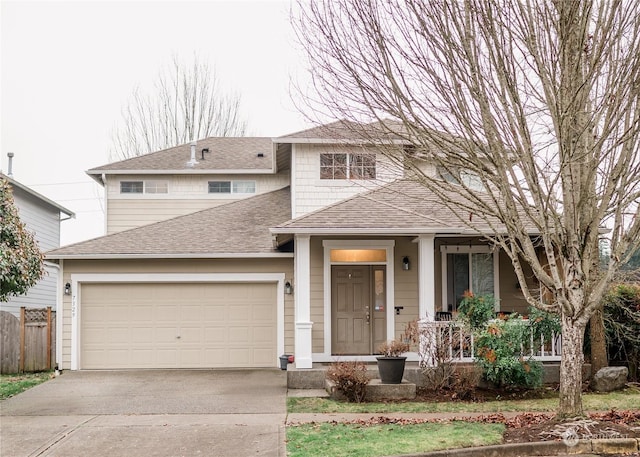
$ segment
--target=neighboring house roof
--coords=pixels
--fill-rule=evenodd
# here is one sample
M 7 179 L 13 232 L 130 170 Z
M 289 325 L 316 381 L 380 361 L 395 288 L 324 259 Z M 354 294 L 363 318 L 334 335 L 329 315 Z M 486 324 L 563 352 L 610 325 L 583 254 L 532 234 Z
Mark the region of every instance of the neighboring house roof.
M 465 212 L 463 219 L 470 221 L 468 226 L 438 198 L 423 185 L 412 180 L 399 180 L 371 191 L 360 194 L 279 225 L 270 230 L 275 234 L 332 234 L 386 234 L 475 234 L 479 232 L 487 234 L 495 233 L 494 228 L 476 214 Z M 495 218 L 491 223 L 498 231 L 504 226 Z M 451 193 L 452 201 L 461 200 L 460 196 Z
M 38 200 L 42 203 L 56 209 L 61 213 L 65 214 L 69 218 L 75 218 L 75 214 L 74 212 L 42 195 L 27 186 L 4 174 L 0 172 L 0 178 L 7 180 L 10 185 L 15 189 L 19 189 L 30 195 Z
M 100 175 L 105 174 L 123 174 L 192 173 L 206 174 L 213 173 L 272 173 L 274 169 L 274 148 L 272 139 L 265 137 L 213 137 L 197 141 L 195 155 L 197 163 L 189 166 L 191 155 L 191 144 L 185 144 L 116 162 L 90 169 L 87 173 L 101 183 Z M 202 149 L 209 149 L 208 153 L 202 153 Z
M 402 132 L 402 125 L 394 121 L 386 121 L 384 129 L 379 122 L 366 124 L 345 120 L 340 120 L 335 122 L 322 125 L 301 131 L 289 134 L 279 137 L 274 140 L 277 143 L 349 143 L 378 143 L 382 142 L 403 144 L 405 142 L 402 137 L 391 132 L 390 130 Z
M 93 258 L 193 258 L 258 257 L 291 256 L 275 249 L 269 228 L 282 223 L 291 218 L 290 187 L 282 189 L 152 224 L 74 244 L 47 252 L 45 256 L 49 259 Z

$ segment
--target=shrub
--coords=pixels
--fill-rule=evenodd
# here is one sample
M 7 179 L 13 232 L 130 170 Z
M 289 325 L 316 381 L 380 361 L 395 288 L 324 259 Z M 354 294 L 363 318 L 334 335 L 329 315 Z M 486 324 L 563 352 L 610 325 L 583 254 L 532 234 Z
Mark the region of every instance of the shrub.
M 395 340 L 391 340 L 380 344 L 377 349 L 378 353 L 385 357 L 399 357 L 404 353 L 409 351 L 410 347 L 409 343 L 404 342 Z
M 542 384 L 543 374 L 543 368 L 541 363 L 530 358 L 525 358 L 522 353 L 522 343 L 528 341 L 530 329 L 527 322 L 522 320 L 518 317 L 511 317 L 505 320 L 492 320 L 484 329 L 476 331 L 476 363 L 482 368 L 484 376 L 487 380 L 500 387 L 512 386 L 516 387 L 535 388 Z
M 626 364 L 629 369 L 630 379 L 640 380 L 640 285 L 623 283 L 613 285 L 604 300 L 604 317 L 609 361 Z
M 535 342 L 539 341 L 543 336 L 545 341 L 550 341 L 553 334 L 558 335 L 561 333 L 561 323 L 558 315 L 540 310 L 530 306 L 528 310 L 530 324 L 533 331 L 533 337 Z
M 359 403 L 364 400 L 366 393 L 366 388 L 369 383 L 370 379 L 368 374 L 366 365 L 362 362 L 352 361 L 341 361 L 330 364 L 326 375 L 327 379 L 335 383 L 336 388 L 340 390 L 345 396 L 349 402 L 355 402 Z
M 486 325 L 486 323 L 494 317 L 495 309 L 495 300 L 493 295 L 487 295 L 477 296 L 469 291 L 465 291 L 464 296 L 458 307 L 462 320 L 468 324 L 472 330 L 476 330 L 480 329 Z

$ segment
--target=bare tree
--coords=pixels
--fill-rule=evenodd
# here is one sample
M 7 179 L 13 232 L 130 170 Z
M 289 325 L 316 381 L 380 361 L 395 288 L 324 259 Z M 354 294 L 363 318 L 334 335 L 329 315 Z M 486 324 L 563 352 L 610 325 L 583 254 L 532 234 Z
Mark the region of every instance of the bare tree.
M 246 133 L 247 123 L 240 115 L 240 96 L 223 90 L 215 72 L 204 62 L 195 57 L 191 64 L 183 63 L 175 56 L 172 63 L 161 71 L 155 84 L 155 91 L 151 93 L 143 93 L 139 89 L 135 90 L 128 104 L 123 108 L 121 121 L 113 133 L 111 154 L 113 159 L 124 159 L 186 143 L 195 139 L 213 136 L 242 136 Z
M 561 315 L 563 344 L 559 416 L 583 415 L 581 391 L 584 329 L 592 315 L 602 307 L 602 297 L 622 261 L 640 244 L 640 134 L 640 5 L 634 1 L 472 0 L 331 0 L 300 3 L 294 22 L 300 40 L 308 54 L 315 96 L 307 98 L 307 111 L 346 120 L 345 125 L 355 129 L 365 121 L 377 122 L 377 134 L 364 127 L 357 134 L 385 148 L 389 134 L 402 138 L 410 147 L 388 149 L 388 154 L 407 165 L 417 156 L 434 163 L 440 172 L 459 179 L 440 180 L 437 172 L 420 174 L 421 182 L 440 198 L 472 229 L 471 220 L 485 220 L 496 234 L 489 239 L 509 255 L 529 305 Z M 607 228 L 612 256 L 606 269 L 598 268 L 598 239 Z M 539 285 L 529 288 L 524 274 L 529 265 Z

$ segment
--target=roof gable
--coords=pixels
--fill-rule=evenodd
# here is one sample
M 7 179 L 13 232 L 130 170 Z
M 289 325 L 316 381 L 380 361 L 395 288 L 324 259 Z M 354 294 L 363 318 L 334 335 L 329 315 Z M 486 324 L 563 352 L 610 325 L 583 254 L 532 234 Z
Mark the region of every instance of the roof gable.
M 294 219 L 271 229 L 273 234 L 314 233 L 404 233 L 411 234 L 428 233 L 432 234 L 481 233 L 492 234 L 504 227 L 496 218 L 492 219 L 490 224 L 470 212 L 463 214 L 453 212 L 438 198 L 419 182 L 408 180 L 399 180 L 371 191 L 363 193 Z M 461 196 L 451 193 L 451 200 L 461 200 Z M 469 220 L 468 225 L 460 219 Z

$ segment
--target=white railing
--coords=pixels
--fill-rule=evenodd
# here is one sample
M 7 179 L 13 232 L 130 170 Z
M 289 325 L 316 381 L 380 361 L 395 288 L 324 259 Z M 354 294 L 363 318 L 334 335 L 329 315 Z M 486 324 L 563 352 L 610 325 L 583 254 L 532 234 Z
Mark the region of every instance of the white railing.
M 472 362 L 475 357 L 475 345 L 473 333 L 460 322 L 455 320 L 451 321 L 439 321 L 421 320 L 419 324 L 420 336 L 420 364 L 425 365 L 435 365 L 440 361 L 446 360 L 458 362 Z M 527 325 L 529 329 L 529 340 L 521 342 L 521 353 L 523 357 L 531 357 L 536 360 L 543 361 L 560 361 L 562 352 L 561 335 L 552 333 L 548 339 L 542 334 L 539 341 L 535 341 L 533 329 L 528 320 L 521 320 L 522 325 Z

